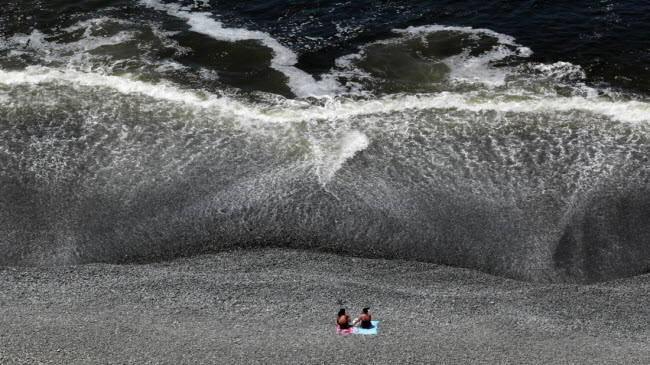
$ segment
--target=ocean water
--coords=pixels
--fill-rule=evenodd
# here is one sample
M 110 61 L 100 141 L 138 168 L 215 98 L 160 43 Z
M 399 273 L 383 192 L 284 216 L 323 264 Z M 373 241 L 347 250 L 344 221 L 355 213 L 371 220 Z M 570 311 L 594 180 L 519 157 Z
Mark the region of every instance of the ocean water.
M 432 261 L 535 282 L 593 282 L 640 274 L 650 270 L 650 4 L 646 1 L 580 1 L 563 4 L 540 1 L 332 1 L 6 0 L 0 3 L 0 265 L 62 265 L 92 262 L 122 262 L 147 257 L 169 258 L 231 247 L 277 246 Z

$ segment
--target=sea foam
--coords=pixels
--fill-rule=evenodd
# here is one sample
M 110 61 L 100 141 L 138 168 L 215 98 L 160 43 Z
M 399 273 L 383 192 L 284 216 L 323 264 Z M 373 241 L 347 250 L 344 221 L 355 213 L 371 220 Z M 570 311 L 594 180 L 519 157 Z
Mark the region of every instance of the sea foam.
M 59 70 L 41 66 L 31 66 L 22 71 L 0 71 L 0 85 L 62 83 L 91 87 L 104 87 L 126 94 L 138 94 L 157 99 L 186 104 L 202 108 L 211 108 L 220 113 L 239 117 L 248 122 L 256 121 L 274 123 L 297 122 L 307 120 L 342 119 L 357 116 L 397 112 L 406 110 L 451 109 L 476 112 L 483 111 L 526 113 L 563 113 L 575 111 L 598 114 L 619 121 L 633 123 L 650 122 L 650 104 L 644 101 L 632 100 L 612 100 L 608 98 L 531 96 L 502 94 L 496 93 L 484 95 L 469 93 L 459 93 L 445 92 L 430 94 L 416 94 L 392 95 L 376 99 L 354 100 L 343 98 L 333 98 L 320 105 L 316 105 L 296 100 L 278 98 L 275 105 L 264 105 L 241 102 L 230 97 L 213 94 L 206 91 L 183 89 L 171 82 L 151 83 L 124 77 L 71 70 Z
M 266 33 L 259 31 L 254 31 L 241 28 L 225 28 L 222 23 L 214 19 L 211 13 L 203 12 L 192 12 L 176 4 L 165 4 L 156 0 L 142 0 L 141 3 L 146 6 L 160 11 L 164 11 L 173 16 L 186 20 L 192 31 L 206 35 L 217 40 L 232 42 L 248 40 L 256 40 L 272 50 L 274 55 L 270 66 L 284 74 L 288 80 L 288 85 L 298 97 L 310 96 L 316 97 L 332 95 L 341 87 L 332 79 L 324 79 L 318 82 L 309 74 L 295 67 L 298 61 L 298 57 L 293 51 L 279 43 L 276 39 Z

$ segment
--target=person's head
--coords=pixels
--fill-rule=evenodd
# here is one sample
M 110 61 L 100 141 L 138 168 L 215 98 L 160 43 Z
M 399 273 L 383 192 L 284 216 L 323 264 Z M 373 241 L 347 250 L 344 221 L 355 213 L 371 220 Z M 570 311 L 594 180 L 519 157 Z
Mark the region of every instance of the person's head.
M 338 315 L 339 317 L 343 315 L 345 315 L 345 309 L 343 308 L 341 308 L 338 313 Z
M 362 309 L 362 311 L 364 314 L 368 314 L 369 307 L 366 307 Z

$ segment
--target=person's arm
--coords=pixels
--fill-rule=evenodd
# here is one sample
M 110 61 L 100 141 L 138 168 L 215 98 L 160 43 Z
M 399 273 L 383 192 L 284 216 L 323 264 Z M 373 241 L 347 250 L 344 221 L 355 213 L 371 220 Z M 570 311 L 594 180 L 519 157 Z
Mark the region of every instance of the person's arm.
M 354 327 L 359 321 L 359 317 L 356 317 L 351 326 Z

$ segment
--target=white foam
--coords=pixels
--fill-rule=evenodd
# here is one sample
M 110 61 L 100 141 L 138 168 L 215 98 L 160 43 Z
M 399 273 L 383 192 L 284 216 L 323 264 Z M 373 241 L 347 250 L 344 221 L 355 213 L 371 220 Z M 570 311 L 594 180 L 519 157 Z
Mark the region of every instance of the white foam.
M 505 84 L 506 77 L 510 74 L 510 70 L 506 68 L 494 68 L 489 65 L 491 62 L 501 60 L 509 56 L 514 55 L 514 52 L 503 46 L 498 46 L 482 55 L 477 57 L 472 57 L 466 52 L 460 55 L 447 58 L 443 61 L 450 69 L 449 78 L 455 82 L 480 83 L 490 86 L 500 86 Z
M 84 38 L 93 40 L 97 38 L 92 35 L 93 31 L 101 30 L 107 23 L 113 23 L 132 27 L 136 29 L 138 28 L 138 24 L 126 20 L 107 17 L 100 17 L 81 21 L 69 27 L 61 29 L 70 33 L 84 28 Z M 171 38 L 170 37 L 179 33 L 178 31 L 168 31 L 162 30 L 154 23 L 147 24 L 156 37 L 163 43 L 165 47 L 176 50 L 178 54 L 183 54 L 188 53 L 190 49 L 180 46 L 177 41 Z
M 15 35 L 9 39 L 15 47 L 19 47 L 25 50 L 37 51 L 46 60 L 59 60 L 71 56 L 79 58 L 81 53 L 93 50 L 103 46 L 112 45 L 117 45 L 132 40 L 134 36 L 134 32 L 122 31 L 110 37 L 96 37 L 88 35 L 77 41 L 63 44 L 47 41 L 45 35 L 38 30 L 33 30 L 30 35 L 19 34 Z
M 132 79 L 127 75 L 115 76 L 72 70 L 60 70 L 39 66 L 31 66 L 22 71 L 0 71 L 0 85 L 28 84 L 33 85 L 62 83 L 78 86 L 107 88 L 123 94 L 137 94 L 153 98 L 157 100 L 162 100 L 190 105 L 202 108 L 211 108 L 227 114 L 244 117 L 244 120 L 251 119 L 274 121 L 270 118 L 265 116 L 262 111 L 250 106 L 246 106 L 229 98 L 206 93 L 184 90 L 175 85 L 165 82 L 154 84 Z
M 478 36 L 488 36 L 496 39 L 498 44 L 489 51 L 479 56 L 469 56 L 469 49 L 457 56 L 453 56 L 443 60 L 449 67 L 451 71 L 449 76 L 451 80 L 459 82 L 475 82 L 484 84 L 490 86 L 497 86 L 504 85 L 506 77 L 510 74 L 511 70 L 507 68 L 494 68 L 489 65 L 493 62 L 499 61 L 511 56 L 524 57 L 528 57 L 533 54 L 530 49 L 522 46 L 516 42 L 514 37 L 496 32 L 489 29 L 455 26 L 433 25 L 410 27 L 403 29 L 393 29 L 394 32 L 408 36 L 421 36 L 433 33 L 445 31 L 456 32 Z
M 44 38 L 44 34 L 37 30 L 33 30 L 31 34 L 28 35 L 24 34 L 16 34 L 9 39 L 14 43 L 21 46 L 25 47 L 29 46 L 34 48 L 38 48 L 48 43 Z
M 538 71 L 545 77 L 549 77 L 558 80 L 566 79 L 584 81 L 586 78 L 586 74 L 583 69 L 579 65 L 575 65 L 568 62 L 564 62 L 560 61 L 552 64 L 535 64 L 530 66 L 534 69 Z
M 73 25 L 62 29 L 62 30 L 70 33 L 78 30 L 83 29 L 86 36 L 90 36 L 90 33 L 94 28 L 98 30 L 102 28 L 103 24 L 108 22 L 120 24 L 125 25 L 129 25 L 134 23 L 123 19 L 112 18 L 108 17 L 101 17 L 99 18 L 94 18 L 80 21 Z
M 330 118 L 340 118 L 360 115 L 383 114 L 411 110 L 444 109 L 452 109 L 476 112 L 486 111 L 528 113 L 563 113 L 575 111 L 599 114 L 615 120 L 634 123 L 641 122 L 650 122 L 650 104 L 642 101 L 612 101 L 604 98 L 562 97 L 551 98 L 547 97 L 518 97 L 511 95 L 493 95 L 489 98 L 477 96 L 470 93 L 458 93 L 445 92 L 434 94 L 406 95 L 391 96 L 373 100 L 353 102 L 333 102 L 328 106 L 314 108 L 313 117 Z
M 340 23 L 334 22 L 337 32 L 334 37 L 341 38 L 349 38 L 357 36 L 363 29 L 363 27 L 361 26 L 354 26 L 350 25 L 346 26 L 341 25 Z
M 377 41 L 361 47 L 360 52 L 340 57 L 336 61 L 337 67 L 348 72 L 333 71 L 331 75 L 340 76 L 352 76 L 366 78 L 373 77 L 367 73 L 354 67 L 354 61 L 364 58 L 367 47 L 377 44 L 395 44 L 414 37 L 422 37 L 429 34 L 446 31 L 466 34 L 477 37 L 482 36 L 488 36 L 496 39 L 498 44 L 490 50 L 478 56 L 470 56 L 471 49 L 466 49 L 460 54 L 441 60 L 450 68 L 449 80 L 458 83 L 478 83 L 489 86 L 501 86 L 505 84 L 507 76 L 511 75 L 512 69 L 505 67 L 497 68 L 491 67 L 491 63 L 502 60 L 508 57 L 528 57 L 533 54 L 530 49 L 516 43 L 514 37 L 486 29 L 477 29 L 470 27 L 435 25 L 426 25 L 428 26 L 410 27 L 403 29 L 393 29 L 393 32 L 403 35 L 401 37 Z
M 486 94 L 445 92 L 433 94 L 395 95 L 369 100 L 353 100 L 342 98 L 331 98 L 321 105 L 316 105 L 303 101 L 285 99 L 277 96 L 273 105 L 248 104 L 225 96 L 220 96 L 201 91 L 186 90 L 167 82 L 154 84 L 128 78 L 71 70 L 60 70 L 39 66 L 31 66 L 22 71 L 0 71 L 0 85 L 28 84 L 33 85 L 62 83 L 82 86 L 107 88 L 125 94 L 138 94 L 156 99 L 185 104 L 201 108 L 209 108 L 219 113 L 240 117 L 242 122 L 256 123 L 254 122 L 283 123 L 310 120 L 336 120 L 365 115 L 385 114 L 410 110 L 443 109 L 452 109 L 475 112 L 486 111 L 528 113 L 563 113 L 576 111 L 598 114 L 620 121 L 633 123 L 650 122 L 650 104 L 644 101 L 632 100 L 614 100 L 607 98 L 529 96 L 495 93 Z
M 357 153 L 367 148 L 369 144 L 369 140 L 366 135 L 356 130 L 348 131 L 342 138 L 335 142 L 328 141 L 326 145 L 321 142 L 316 141 L 312 141 L 312 153 L 315 158 L 316 170 L 316 174 L 323 185 L 327 184 L 342 167 L 346 161 L 353 157 Z
M 490 36 L 498 39 L 499 43 L 520 47 L 521 46 L 515 42 L 515 38 L 511 36 L 499 33 L 489 29 L 458 26 L 448 26 L 433 24 L 435 25 L 416 26 L 418 27 L 411 26 L 404 29 L 393 29 L 393 32 L 402 34 L 415 35 L 424 35 L 437 32 L 448 31 Z
M 100 17 L 81 21 L 60 30 L 59 35 L 67 33 L 74 35 L 74 40 L 64 41 L 54 41 L 51 35 L 45 34 L 36 29 L 29 34 L 16 34 L 6 39 L 2 46 L 9 49 L 9 57 L 17 57 L 28 55 L 37 58 L 42 65 L 65 67 L 88 72 L 102 72 L 106 74 L 112 74 L 115 69 L 132 68 L 134 63 L 153 68 L 162 72 L 186 67 L 172 61 L 160 61 L 153 57 L 146 57 L 151 50 L 150 44 L 146 44 L 138 50 L 146 56 L 142 57 L 123 59 L 116 59 L 111 53 L 99 52 L 92 52 L 104 46 L 119 46 L 132 41 L 137 38 L 139 33 L 145 31 L 142 26 L 126 20 L 104 17 Z M 159 30 L 155 24 L 146 24 L 165 48 L 174 50 L 177 55 L 187 53 L 189 49 L 182 47 L 170 37 L 175 32 L 167 32 Z M 108 34 L 100 30 L 108 27 Z
M 260 31 L 253 31 L 241 28 L 227 28 L 220 22 L 212 18 L 212 14 L 204 12 L 190 12 L 176 4 L 165 4 L 157 0 L 140 0 L 143 5 L 157 10 L 166 12 L 170 15 L 186 20 L 192 31 L 210 36 L 215 39 L 230 42 L 234 42 L 246 40 L 256 40 L 272 50 L 274 55 L 270 66 L 283 74 L 288 78 L 287 84 L 298 97 L 311 96 L 332 96 L 340 87 L 331 77 L 318 82 L 309 74 L 294 66 L 298 61 L 297 55 L 268 34 Z
M 171 60 L 167 60 L 160 63 L 160 65 L 155 69 L 160 72 L 175 71 L 183 70 L 188 68 L 188 67 L 178 62 Z

